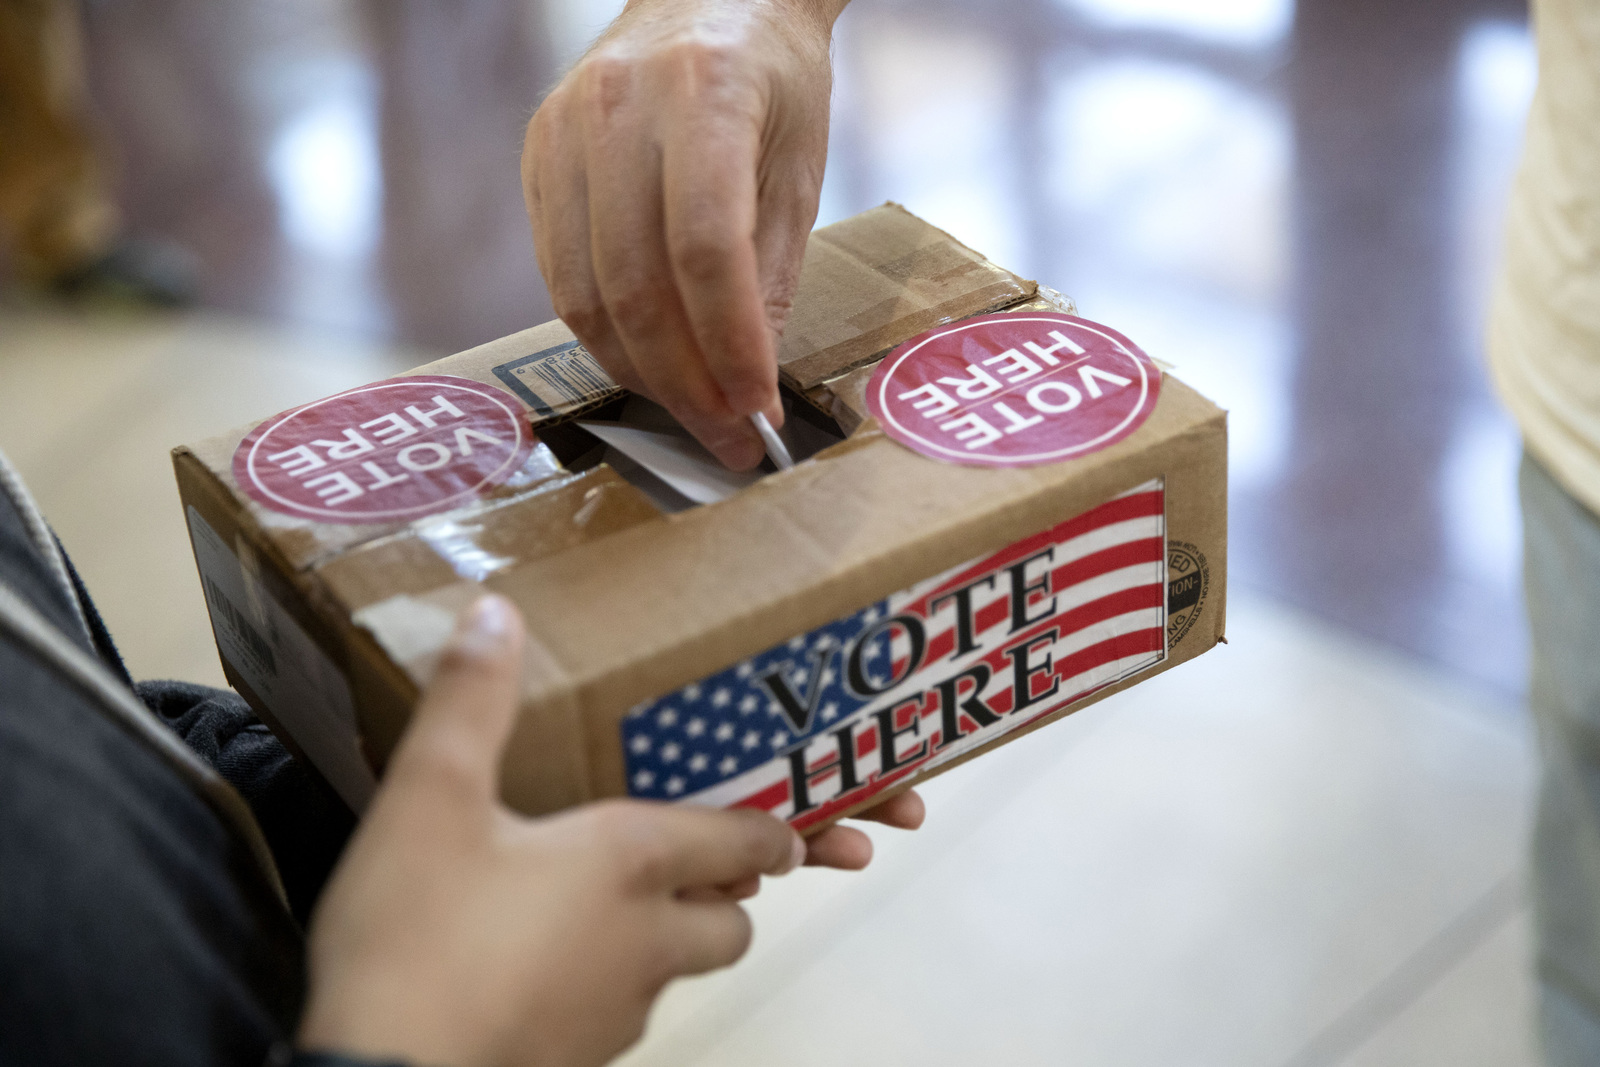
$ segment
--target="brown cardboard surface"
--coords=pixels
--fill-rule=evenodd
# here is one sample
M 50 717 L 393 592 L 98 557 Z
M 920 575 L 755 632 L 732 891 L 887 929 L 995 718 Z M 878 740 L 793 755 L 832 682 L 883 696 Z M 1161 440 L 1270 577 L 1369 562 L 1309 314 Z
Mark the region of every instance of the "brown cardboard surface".
M 485 587 L 504 593 L 522 606 L 528 627 L 522 715 L 505 757 L 504 795 L 519 810 L 539 812 L 626 791 L 619 724 L 628 710 L 950 568 L 1062 522 L 1153 478 L 1164 479 L 1167 541 L 1195 545 L 1210 563 L 1208 599 L 1161 664 L 1051 714 L 1052 720 L 1207 650 L 1224 634 L 1226 570 L 1226 418 L 1218 408 L 1168 374 L 1155 409 L 1141 429 L 1108 449 L 1068 462 L 1015 469 L 947 465 L 903 448 L 865 421 L 850 439 L 721 503 L 665 517 L 607 467 L 575 475 L 556 469 L 455 511 L 393 526 L 337 526 L 279 515 L 245 497 L 232 482 L 231 455 L 248 428 L 176 452 L 181 495 L 262 578 L 261 585 L 343 672 L 368 762 L 380 769 L 403 729 L 417 688 L 428 678 L 456 611 Z M 812 375 L 844 409 L 853 410 L 871 367 L 850 367 L 937 323 L 1007 305 L 1062 307 L 1052 290 L 1041 293 L 891 204 L 817 233 L 786 345 L 786 378 Z M 578 368 L 569 394 L 554 396 L 572 359 L 587 359 L 563 325 L 553 322 L 419 368 L 410 373 L 454 374 L 516 390 L 537 430 L 614 395 L 586 363 Z M 229 676 L 272 722 L 271 711 L 231 665 Z M 935 773 L 1038 727 L 1038 723 L 967 753 Z M 863 270 L 889 289 L 852 286 Z
M 785 384 L 801 393 L 868 361 L 904 339 L 947 322 L 1003 307 L 1034 295 L 1035 285 L 997 266 L 953 238 L 891 202 L 816 231 L 808 243 L 796 303 L 779 346 L 780 373 Z
M 399 532 L 360 545 L 318 566 L 315 571 L 346 611 L 354 612 L 393 595 L 421 593 L 466 579 L 477 580 L 508 567 L 532 561 L 662 517 L 639 490 L 605 466 L 555 480 L 537 491 L 455 512 L 437 520 L 414 523 Z

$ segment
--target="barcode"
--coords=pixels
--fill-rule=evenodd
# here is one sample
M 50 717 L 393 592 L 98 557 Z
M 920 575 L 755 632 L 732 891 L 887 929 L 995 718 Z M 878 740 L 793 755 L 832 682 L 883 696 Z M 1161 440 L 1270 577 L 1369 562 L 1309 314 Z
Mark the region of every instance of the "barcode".
M 494 373 L 543 418 L 566 413 L 615 392 L 618 388 L 589 352 L 577 340 L 494 367 Z
M 248 620 L 240 610 L 211 579 L 206 578 L 208 596 L 217 614 L 221 616 L 233 632 L 248 648 L 264 666 L 268 673 L 277 675 L 274 652 L 270 644 Z

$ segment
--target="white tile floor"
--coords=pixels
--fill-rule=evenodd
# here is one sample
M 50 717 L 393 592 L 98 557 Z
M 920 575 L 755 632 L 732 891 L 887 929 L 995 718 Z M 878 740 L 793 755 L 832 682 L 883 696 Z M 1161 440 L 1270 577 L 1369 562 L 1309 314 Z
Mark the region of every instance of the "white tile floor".
M 1411 1067 L 1530 1064 L 1528 944 L 1520 867 L 1531 791 L 1530 741 L 1520 711 L 1418 665 L 1235 590 L 1228 646 L 932 783 L 928 826 L 914 836 L 878 830 L 879 858 L 867 874 L 803 871 L 772 884 L 752 906 L 758 933 L 753 952 L 737 968 L 671 988 L 627 1065 L 1045 1064 Z M 79 320 L 8 308 L 0 319 L 0 443 L 29 479 L 98 598 L 136 674 L 220 681 L 166 456 L 167 447 L 425 359 L 429 354 L 285 333 L 217 317 Z

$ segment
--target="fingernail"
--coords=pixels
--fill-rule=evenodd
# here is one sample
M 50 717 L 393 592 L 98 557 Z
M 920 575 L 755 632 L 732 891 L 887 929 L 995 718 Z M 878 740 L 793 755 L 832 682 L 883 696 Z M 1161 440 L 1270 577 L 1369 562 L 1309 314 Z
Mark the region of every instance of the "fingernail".
M 778 412 L 777 418 L 773 420 L 775 425 L 782 422 L 782 406 L 776 389 L 769 383 L 741 391 L 736 398 L 730 397 L 730 405 L 736 413 L 747 417 L 757 412 L 762 412 L 772 418 L 774 411 Z
M 465 612 L 457 637 L 457 645 L 468 652 L 479 654 L 495 654 L 503 649 L 514 624 L 514 608 L 506 598 L 496 595 L 485 595 L 476 600 Z

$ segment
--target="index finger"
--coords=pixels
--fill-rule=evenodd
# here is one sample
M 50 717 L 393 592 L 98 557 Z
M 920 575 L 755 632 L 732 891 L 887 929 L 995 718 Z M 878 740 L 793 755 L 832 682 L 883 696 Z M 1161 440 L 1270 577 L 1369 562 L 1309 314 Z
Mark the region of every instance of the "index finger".
M 733 110 L 698 108 L 671 124 L 664 140 L 662 163 L 666 239 L 669 259 L 684 311 L 707 367 L 734 411 L 743 416 L 763 411 L 777 426 L 781 421 L 775 344 L 763 297 L 756 246 L 759 126 L 752 117 Z

